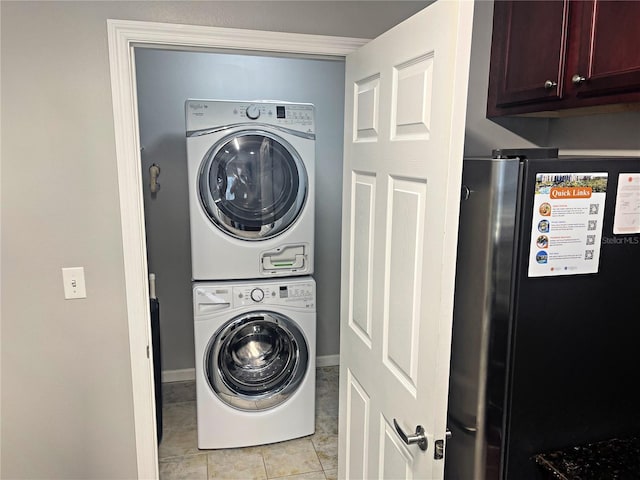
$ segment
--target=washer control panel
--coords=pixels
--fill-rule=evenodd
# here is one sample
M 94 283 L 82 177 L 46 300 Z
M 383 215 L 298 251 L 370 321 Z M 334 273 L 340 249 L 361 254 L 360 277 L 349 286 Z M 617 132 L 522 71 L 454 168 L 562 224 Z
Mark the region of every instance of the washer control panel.
M 312 282 L 297 282 L 295 283 L 277 283 L 236 286 L 233 287 L 233 303 L 234 307 L 253 305 L 281 305 L 294 306 L 302 308 L 315 308 L 315 284 Z
M 280 281 L 273 280 L 263 281 L 256 280 L 243 283 L 228 282 L 220 283 L 198 283 L 193 286 L 194 298 L 194 312 L 196 319 L 206 319 L 210 315 L 240 307 L 275 308 L 279 306 L 297 308 L 308 310 L 315 310 L 316 303 L 315 281 L 310 277 L 300 277 L 298 278 L 285 278 Z

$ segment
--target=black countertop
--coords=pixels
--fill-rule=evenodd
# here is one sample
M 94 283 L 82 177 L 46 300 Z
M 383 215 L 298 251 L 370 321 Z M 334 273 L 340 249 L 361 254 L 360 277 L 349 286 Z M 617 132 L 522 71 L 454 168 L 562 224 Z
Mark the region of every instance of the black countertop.
M 616 438 L 586 445 L 571 447 L 553 452 L 543 453 L 534 456 L 534 460 L 538 464 L 554 478 L 561 480 L 632 480 L 640 479 L 640 437 L 628 437 L 624 438 Z

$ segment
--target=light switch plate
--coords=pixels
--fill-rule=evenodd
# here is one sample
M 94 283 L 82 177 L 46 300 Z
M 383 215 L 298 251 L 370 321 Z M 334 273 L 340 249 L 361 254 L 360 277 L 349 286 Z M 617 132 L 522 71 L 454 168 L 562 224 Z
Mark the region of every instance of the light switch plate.
M 84 267 L 72 267 L 70 268 L 62 268 L 63 283 L 64 289 L 65 299 L 87 298 L 84 274 Z

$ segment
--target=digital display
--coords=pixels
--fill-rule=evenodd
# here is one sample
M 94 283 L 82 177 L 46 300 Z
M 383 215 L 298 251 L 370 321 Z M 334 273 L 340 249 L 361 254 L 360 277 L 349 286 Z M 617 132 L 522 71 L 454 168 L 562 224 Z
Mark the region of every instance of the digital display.
M 280 293 L 280 298 L 288 298 L 288 290 L 287 286 L 281 286 L 279 287 Z M 280 108 L 279 106 L 278 108 Z
M 278 119 L 282 118 L 286 118 L 285 109 L 285 107 L 283 106 L 276 106 L 276 115 Z

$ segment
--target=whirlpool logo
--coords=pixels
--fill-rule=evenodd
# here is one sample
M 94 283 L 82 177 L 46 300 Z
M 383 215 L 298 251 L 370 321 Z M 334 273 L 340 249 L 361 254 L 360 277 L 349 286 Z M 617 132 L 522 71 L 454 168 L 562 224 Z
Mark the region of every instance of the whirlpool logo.
M 630 236 L 628 237 L 603 237 L 602 242 L 603 245 L 640 245 L 640 237 L 636 236 Z

